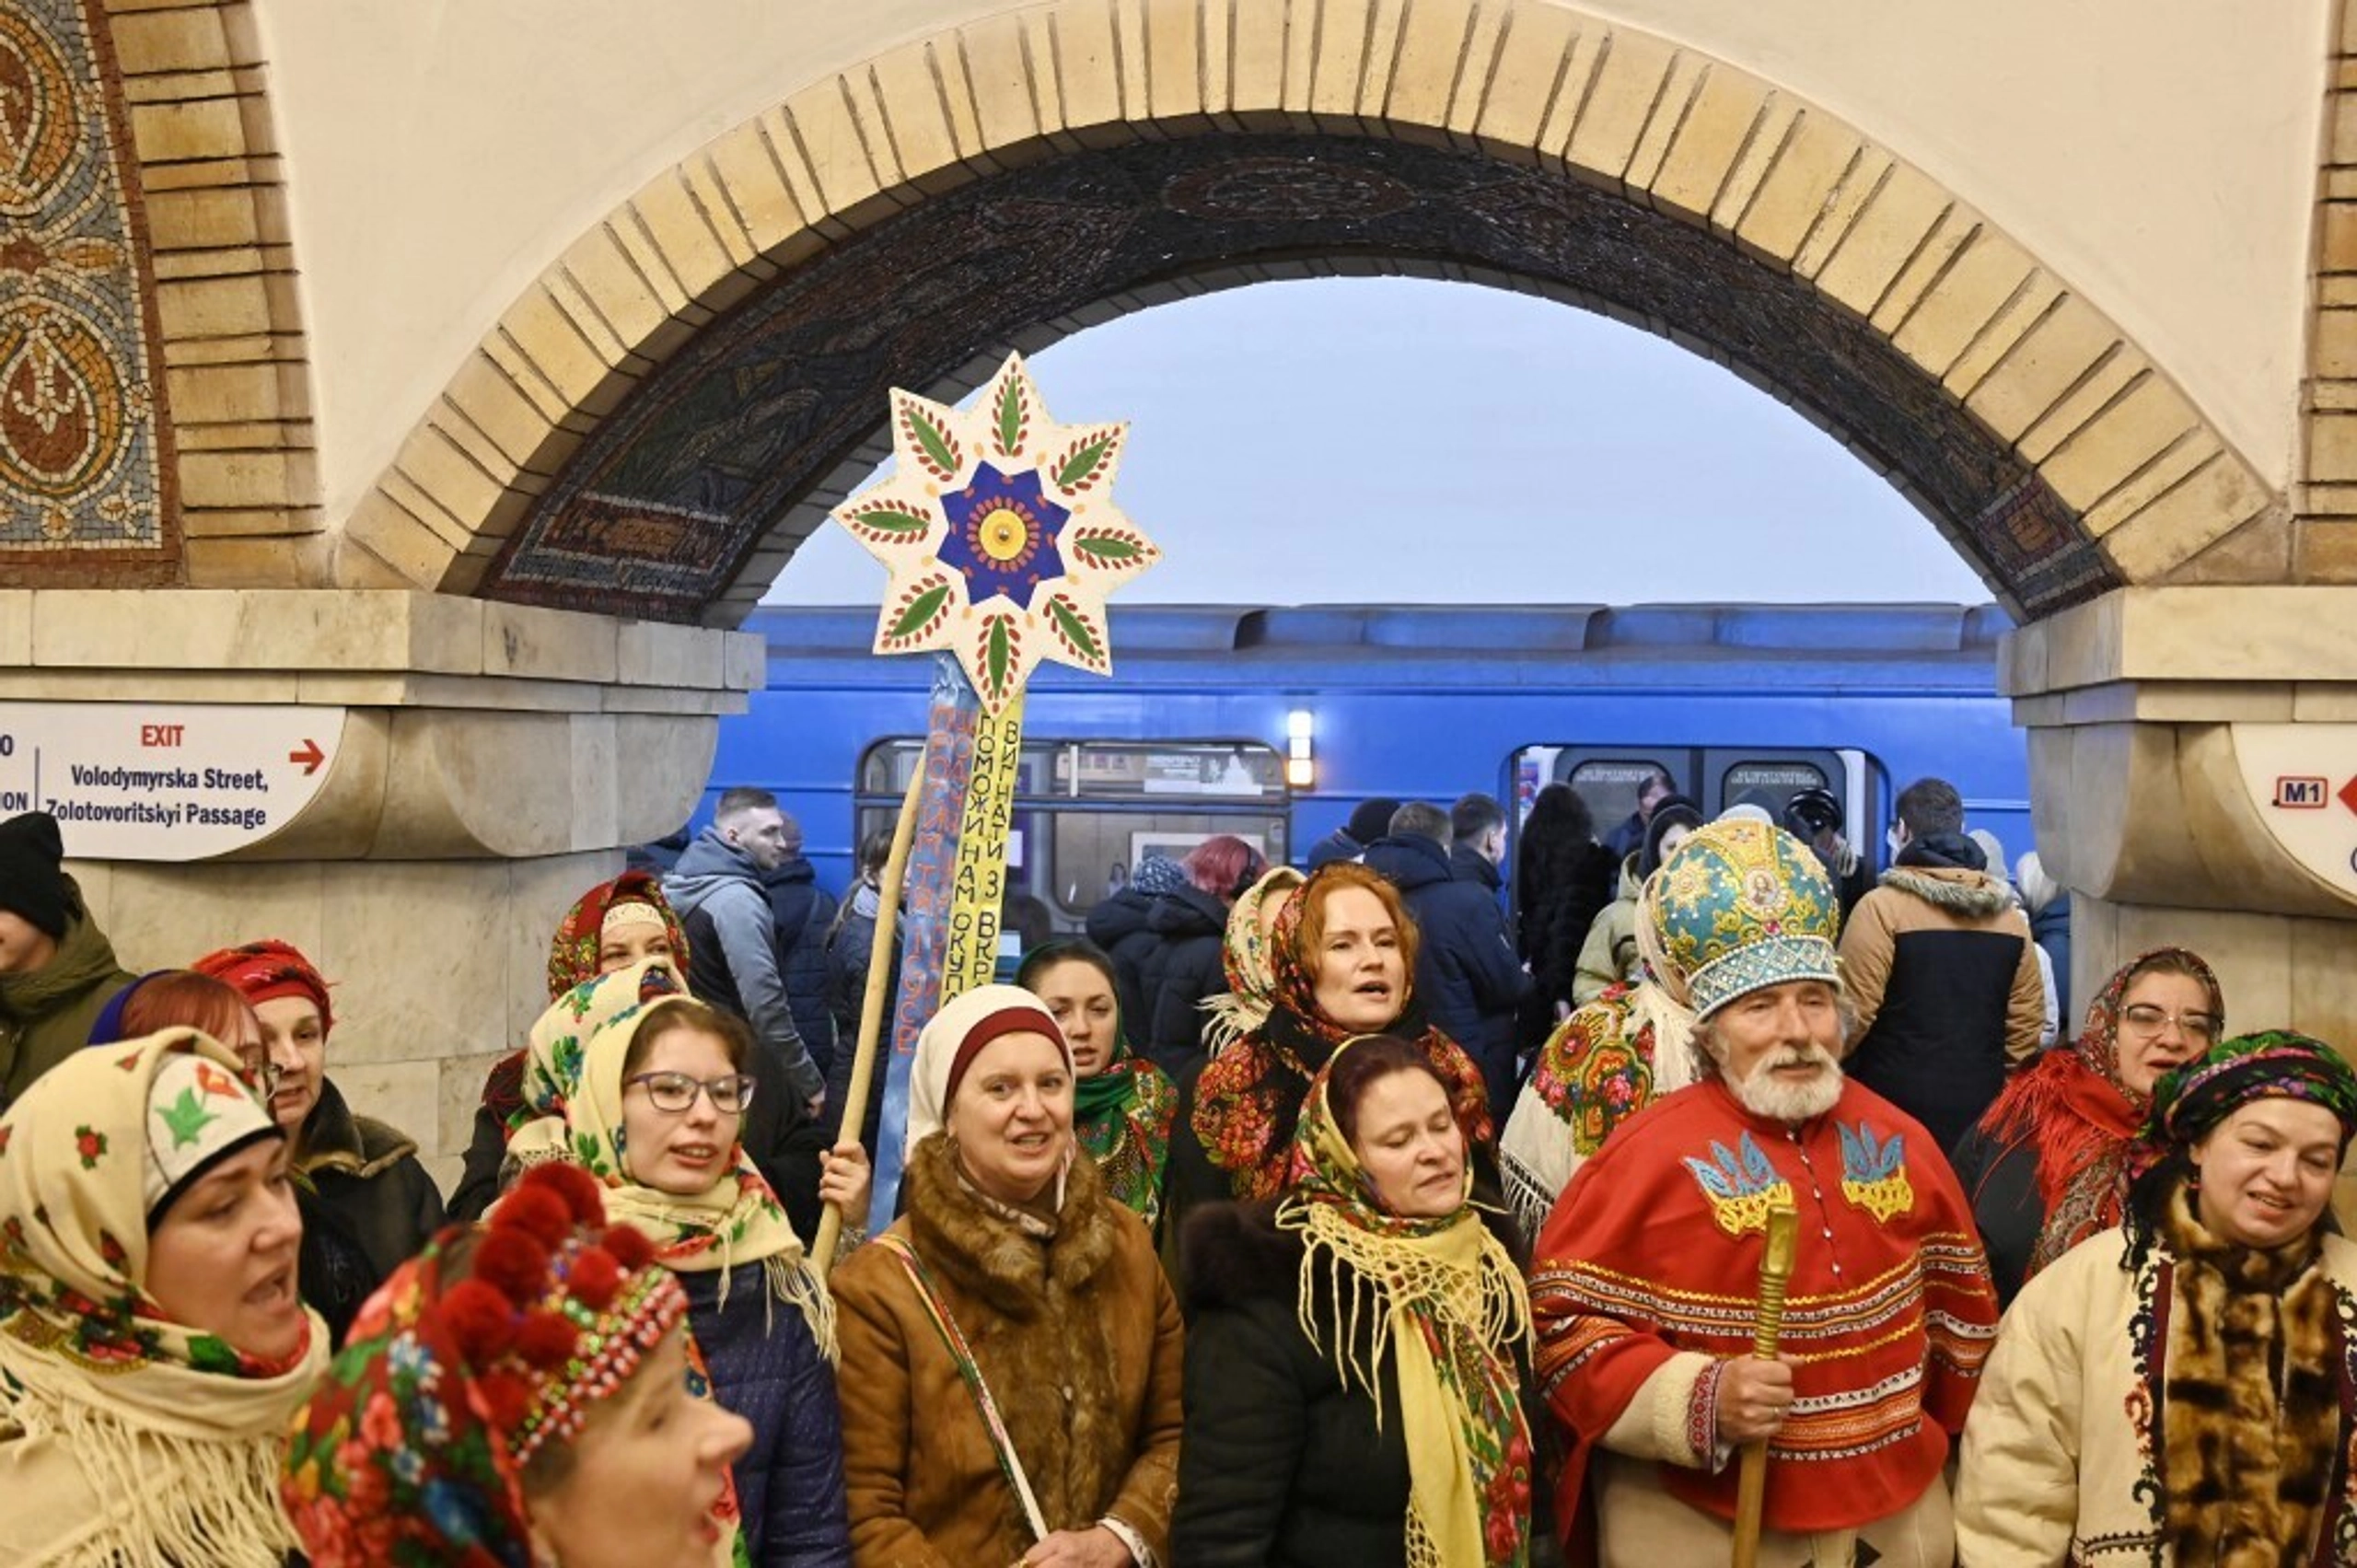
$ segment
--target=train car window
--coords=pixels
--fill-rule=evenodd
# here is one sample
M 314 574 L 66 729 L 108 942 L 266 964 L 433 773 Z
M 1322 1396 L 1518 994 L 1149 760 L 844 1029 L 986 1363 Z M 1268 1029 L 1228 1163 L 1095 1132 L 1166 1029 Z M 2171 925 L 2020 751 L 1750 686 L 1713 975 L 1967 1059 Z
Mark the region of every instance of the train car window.
M 1810 761 L 1790 759 L 1762 760 L 1751 759 L 1727 765 L 1719 770 L 1717 796 L 1720 811 L 1739 804 L 1759 805 L 1781 823 L 1786 803 L 1803 789 L 1828 789 L 1840 798 L 1840 782 L 1823 767 Z
M 1057 933 L 1077 932 L 1095 905 L 1127 888 L 1140 862 L 1151 854 L 1178 860 L 1213 835 L 1233 834 L 1272 863 L 1287 859 L 1291 802 L 1281 754 L 1263 742 L 1224 740 L 1115 742 L 1026 738 L 1006 870 L 1008 913 L 1020 916 L 1026 942 L 1039 940 L 1043 917 Z M 922 742 L 897 737 L 873 744 L 861 761 L 856 814 L 860 834 L 889 827 L 911 771 L 921 766 Z

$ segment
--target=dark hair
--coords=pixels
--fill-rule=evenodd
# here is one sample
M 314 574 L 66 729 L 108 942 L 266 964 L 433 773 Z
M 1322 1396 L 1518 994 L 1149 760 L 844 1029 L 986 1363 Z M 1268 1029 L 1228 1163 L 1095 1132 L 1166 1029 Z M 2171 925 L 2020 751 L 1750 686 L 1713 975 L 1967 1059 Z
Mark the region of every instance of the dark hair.
M 1540 788 L 1522 826 L 1522 838 L 1527 843 L 1534 835 L 1552 841 L 1558 837 L 1576 844 L 1595 839 L 1593 812 L 1585 798 L 1567 783 L 1557 782 Z
M 121 1016 L 121 1039 L 134 1040 L 170 1028 L 195 1028 L 235 1051 L 240 1047 L 241 1026 L 250 1023 L 256 1037 L 262 1031 L 253 1009 L 238 988 L 217 978 L 192 970 L 173 970 L 139 981 L 125 1000 Z
M 1223 833 L 1205 840 L 1188 853 L 1182 864 L 1190 883 L 1200 891 L 1230 903 L 1261 874 L 1266 865 L 1261 856 L 1244 839 Z
M 1391 837 L 1413 835 L 1433 839 L 1446 850 L 1453 840 L 1449 816 L 1435 806 L 1422 802 L 1411 802 L 1400 806 L 1390 819 L 1387 830 Z
M 778 809 L 779 805 L 776 796 L 769 790 L 751 786 L 733 786 L 722 794 L 714 808 L 714 821 L 720 821 L 748 811 Z
M 1058 937 L 1040 943 L 1025 953 L 1015 974 L 1014 983 L 1024 990 L 1035 990 L 1033 982 L 1051 969 L 1068 962 L 1086 963 L 1098 970 L 1118 1000 L 1120 993 L 1119 974 L 1113 959 L 1105 950 L 1085 936 Z
M 1448 1086 L 1424 1052 L 1413 1043 L 1388 1034 L 1358 1039 L 1341 1051 L 1332 1063 L 1326 1092 L 1328 1106 L 1336 1126 L 1346 1141 L 1356 1142 L 1358 1111 L 1365 1095 L 1375 1083 L 1401 1072 L 1421 1072 L 1432 1079 L 1447 1095 Z
M 1639 860 L 1640 876 L 1648 877 L 1658 868 L 1664 857 L 1663 841 L 1671 829 L 1682 824 L 1690 830 L 1702 827 L 1703 819 L 1700 807 L 1684 796 L 1673 795 L 1662 798 L 1648 821 Z
M 1468 842 L 1504 825 L 1506 820 L 1505 809 L 1495 797 L 1481 792 L 1471 792 L 1458 797 L 1450 809 L 1449 823 L 1453 839 L 1458 842 Z
M 2123 979 L 2120 988 L 2120 1000 L 2124 1008 L 2127 992 L 2142 977 L 2153 974 L 2174 975 L 2192 980 L 2203 986 L 2209 996 L 2211 1005 L 2223 1027 L 2224 1012 L 2222 990 L 2212 975 L 2202 973 L 2179 950 L 2165 948 L 2150 954 L 2133 965 Z
M 1895 814 L 1913 839 L 1937 833 L 1961 833 L 1965 819 L 1962 799 L 1952 784 L 1935 777 L 1927 777 L 1911 784 L 1899 793 L 1895 803 Z
M 1394 923 L 1404 974 L 1412 984 L 1422 935 L 1396 887 L 1387 878 L 1355 861 L 1330 861 L 1311 874 L 1295 897 L 1304 900 L 1295 945 L 1295 956 L 1308 973 L 1317 974 L 1325 932 L 1325 908 L 1333 892 L 1348 886 L 1370 892 L 1381 902 Z
M 879 828 L 867 834 L 858 842 L 855 871 L 863 877 L 877 877 L 888 861 L 894 833 L 891 828 Z
M 734 1015 L 693 1000 L 680 1000 L 656 1009 L 643 1019 L 634 1030 L 625 1054 L 621 1074 L 626 1079 L 641 1067 L 656 1044 L 668 1034 L 691 1029 L 710 1034 L 721 1040 L 733 1072 L 744 1073 L 753 1056 L 754 1041 L 749 1024 Z
M 1648 792 L 1657 788 L 1673 795 L 1678 794 L 1678 787 L 1675 779 L 1665 768 L 1655 766 L 1639 782 L 1636 793 L 1637 798 L 1640 802 Z

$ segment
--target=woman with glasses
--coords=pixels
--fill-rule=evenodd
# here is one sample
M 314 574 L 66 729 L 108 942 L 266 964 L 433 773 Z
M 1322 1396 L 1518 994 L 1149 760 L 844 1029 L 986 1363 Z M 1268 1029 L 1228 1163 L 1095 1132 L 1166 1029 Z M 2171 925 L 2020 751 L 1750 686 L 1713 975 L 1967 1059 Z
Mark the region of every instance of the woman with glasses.
M 532 1028 L 523 1086 L 527 1105 L 542 1116 L 517 1132 L 508 1154 L 525 1166 L 560 1158 L 583 1167 L 604 1183 L 608 1214 L 644 1235 L 688 1294 L 691 1384 L 753 1425 L 752 1444 L 733 1464 L 731 1493 L 719 1507 L 726 1527 L 742 1537 L 728 1547 L 757 1568 L 812 1568 L 850 1563 L 840 1419 L 832 1367 L 836 1346 L 832 1301 L 774 1193 L 746 1154 L 740 1136 L 756 1082 L 745 1070 L 754 1043 L 744 1021 L 689 998 L 669 959 L 656 957 L 574 987 Z M 868 1182 L 865 1161 L 830 1156 L 820 1195 L 852 1213 L 864 1212 Z
M 2189 950 L 2169 947 L 2146 953 L 2117 972 L 2088 1011 L 2084 1028 L 2073 1045 L 2048 1051 L 2017 1074 L 1957 1148 L 1954 1166 L 1975 1208 L 2002 1303 L 2009 1303 L 2026 1280 L 2080 1242 L 2121 1222 L 2127 1188 L 2161 1153 L 2138 1138 L 2159 1076 L 2214 1045 L 2223 1034 L 2223 993 L 2207 964 Z

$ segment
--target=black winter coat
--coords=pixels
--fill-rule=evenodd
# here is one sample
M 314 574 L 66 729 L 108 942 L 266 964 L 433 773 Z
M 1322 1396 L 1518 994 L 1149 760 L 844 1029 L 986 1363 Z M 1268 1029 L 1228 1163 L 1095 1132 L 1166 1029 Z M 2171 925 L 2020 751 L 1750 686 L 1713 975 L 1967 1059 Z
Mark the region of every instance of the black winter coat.
M 807 857 L 795 854 L 761 877 L 772 913 L 789 1010 L 807 1049 L 824 1073 L 831 1074 L 837 1034 L 829 1003 L 829 968 L 826 940 L 837 913 L 836 900 L 817 884 L 815 868 Z
M 1435 841 L 1417 834 L 1382 839 L 1367 849 L 1364 863 L 1398 886 L 1422 935 L 1413 984 L 1430 1020 L 1470 1054 L 1484 1072 L 1493 1108 L 1512 1108 L 1517 1086 L 1515 1014 L 1533 984 L 1515 955 L 1495 895 L 1495 881 L 1482 885 L 1455 877 L 1449 858 Z
M 383 1122 L 354 1114 L 331 1080 L 322 1079 L 319 1099 L 306 1120 L 297 1194 L 306 1227 L 298 1257 L 298 1288 L 307 1302 L 319 1311 L 339 1348 L 355 1311 L 399 1265 L 418 1252 L 445 1222 L 445 1208 L 438 1189 L 417 1157 L 415 1142 Z
M 754 1568 L 848 1568 L 851 1560 L 839 1401 L 834 1375 L 800 1310 L 764 1297 L 762 1272 L 758 1266 L 738 1270 L 724 1308 L 719 1271 L 683 1272 L 678 1276 L 688 1295 L 694 1342 L 706 1362 L 715 1400 L 753 1425 L 753 1444 L 733 1468 L 746 1542 Z
M 1958 1144 L 1950 1158 L 1956 1175 L 1973 1209 L 1975 1220 L 1986 1250 L 2001 1309 L 2009 1306 L 2027 1279 L 2030 1261 L 2046 1218 L 2038 1182 L 2038 1147 L 2028 1140 L 2003 1144 L 1977 1124 Z
M 1150 912 L 1158 895 L 1127 888 L 1093 906 L 1084 923 L 1086 935 L 1112 958 L 1116 970 L 1116 988 L 1122 1016 L 1134 1040 L 1142 1037 L 1150 1021 L 1142 979 L 1143 961 L 1160 941 L 1147 925 Z
M 1216 899 L 1190 886 L 1156 896 L 1147 910 L 1146 927 L 1155 945 L 1141 948 L 1138 976 L 1142 1011 L 1129 1026 L 1132 1041 L 1144 1040 L 1144 1053 L 1168 1074 L 1204 1055 L 1202 1000 L 1226 991 L 1223 959 L 1226 911 Z
M 1184 1243 L 1190 1306 L 1178 1508 L 1173 1519 L 1172 1559 L 1191 1568 L 1405 1568 L 1410 1461 L 1394 1376 L 1387 1375 L 1381 1422 L 1372 1398 L 1355 1383 L 1345 1386 L 1297 1322 L 1296 1289 L 1303 1248 L 1298 1237 L 1274 1227 L 1272 1203 L 1208 1206 L 1189 1220 Z

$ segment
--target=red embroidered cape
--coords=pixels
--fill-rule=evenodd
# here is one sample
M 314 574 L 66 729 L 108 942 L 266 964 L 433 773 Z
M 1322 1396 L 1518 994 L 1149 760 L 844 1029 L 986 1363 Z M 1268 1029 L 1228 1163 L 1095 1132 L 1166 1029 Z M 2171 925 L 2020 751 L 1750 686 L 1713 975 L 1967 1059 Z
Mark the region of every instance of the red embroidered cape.
M 1794 1130 L 1747 1111 L 1715 1079 L 1666 1097 L 1624 1123 L 1573 1179 L 1539 1239 L 1532 1281 L 1538 1383 L 1571 1437 L 1557 1513 L 1567 1530 L 1575 1518 L 1592 1446 L 1624 1411 L 1647 1377 L 1681 1350 L 1726 1358 L 1751 1353 L 1766 1208 L 1780 1186 L 1799 1211 L 1797 1255 L 1781 1349 L 1797 1361 L 1794 1411 L 1771 1444 L 1764 1519 L 1770 1529 L 1801 1532 L 1854 1527 L 1901 1511 L 1937 1476 L 1966 1416 L 1996 1327 L 1998 1306 L 1968 1202 L 1927 1132 L 1875 1093 L 1852 1082 L 1832 1111 Z M 1738 1469 L 1731 1462 L 1715 1472 L 1662 1465 L 1664 1487 L 1689 1505 L 1732 1519 Z

